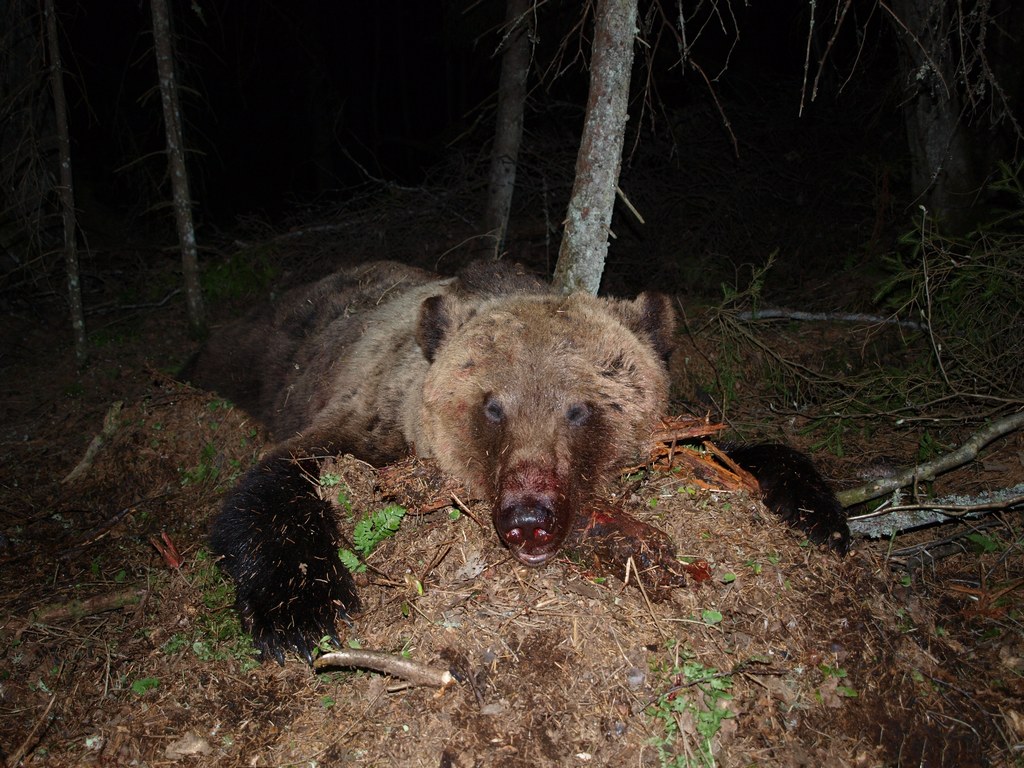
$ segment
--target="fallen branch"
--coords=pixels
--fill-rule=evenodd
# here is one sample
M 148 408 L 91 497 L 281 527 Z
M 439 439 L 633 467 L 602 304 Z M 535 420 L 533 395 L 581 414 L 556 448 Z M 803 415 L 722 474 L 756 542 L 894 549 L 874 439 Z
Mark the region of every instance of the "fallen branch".
M 443 670 L 410 660 L 403 657 L 378 651 L 355 649 L 342 649 L 337 651 L 326 653 L 315 660 L 314 665 L 317 670 L 332 667 L 348 667 L 370 669 L 402 679 L 414 685 L 419 685 L 446 688 L 454 682 L 454 678 L 448 669 Z
M 45 709 L 36 722 L 28 735 L 19 747 L 8 759 L 5 764 L 11 768 L 14 768 L 20 764 L 28 754 L 32 746 L 42 724 L 47 721 L 50 712 L 56 700 L 56 695 L 51 695 L 50 699 Z
M 115 401 L 105 414 L 101 432 L 94 436 L 82 460 L 60 481 L 63 485 L 78 479 L 90 469 L 96 456 L 103 444 L 115 434 L 119 426 L 121 409 L 123 405 L 122 401 Z
M 933 523 L 956 519 L 977 519 L 990 513 L 1024 506 L 1024 483 L 1013 488 L 983 493 L 973 497 L 955 495 L 932 500 L 919 504 L 897 505 L 881 508 L 870 513 L 849 518 L 850 530 L 872 538 L 887 538 L 897 533 Z
M 38 623 L 47 624 L 64 620 L 76 620 L 89 616 L 137 605 L 148 592 L 144 589 L 129 589 L 110 594 L 99 595 L 87 599 L 47 604 L 32 612 L 24 619 L 13 619 L 5 628 L 14 630 L 14 635 L 17 640 L 31 626 Z
M 133 512 L 143 505 L 157 501 L 168 496 L 171 492 L 165 492 L 160 494 L 141 500 L 122 509 L 98 526 L 88 531 L 61 552 L 60 557 L 65 559 L 77 552 L 101 539 L 126 518 L 128 514 Z
M 969 536 L 995 527 L 1000 524 L 996 521 L 976 525 L 970 530 L 963 530 L 942 539 L 927 542 L 893 551 L 887 556 L 887 561 L 891 567 L 908 571 L 912 571 L 945 558 L 970 551 L 970 547 L 965 543 Z
M 895 477 L 875 480 L 861 486 L 836 493 L 841 506 L 847 507 L 876 498 L 903 487 L 934 479 L 937 475 L 963 465 L 976 458 L 980 451 L 992 441 L 1024 426 L 1024 412 L 1019 412 L 996 420 L 974 434 L 958 449 L 932 460 L 907 469 L 899 473 Z
M 736 317 L 741 320 L 750 321 L 773 319 L 781 319 L 805 321 L 849 322 L 866 323 L 877 325 L 891 324 L 914 330 L 924 330 L 924 325 L 916 321 L 908 320 L 900 320 L 894 316 L 883 316 L 860 313 L 832 313 L 810 312 L 778 308 L 771 308 L 737 312 Z

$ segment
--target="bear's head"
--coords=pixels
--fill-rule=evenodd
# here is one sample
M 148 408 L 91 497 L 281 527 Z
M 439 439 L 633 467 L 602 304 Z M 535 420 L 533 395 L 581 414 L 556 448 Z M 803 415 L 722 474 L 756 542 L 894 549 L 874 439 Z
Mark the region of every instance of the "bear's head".
M 417 339 L 430 365 L 424 383 L 420 421 L 422 445 L 415 446 L 420 455 L 433 456 L 444 470 L 461 480 L 472 492 L 491 502 L 494 525 L 502 541 L 521 562 L 536 566 L 556 554 L 572 525 L 577 511 L 603 489 L 604 483 L 621 465 L 641 455 L 666 405 L 668 380 L 665 362 L 671 347 L 674 315 L 668 297 L 650 293 L 628 302 L 580 294 L 564 297 L 551 294 L 511 296 L 483 301 L 465 301 L 451 295 L 431 297 L 421 305 Z

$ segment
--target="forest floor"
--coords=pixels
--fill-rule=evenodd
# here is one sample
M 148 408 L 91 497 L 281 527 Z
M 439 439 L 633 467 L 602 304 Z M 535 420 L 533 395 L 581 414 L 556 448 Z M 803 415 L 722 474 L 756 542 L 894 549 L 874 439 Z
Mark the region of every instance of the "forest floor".
M 263 431 L 250 417 L 216 397 L 175 381 L 172 374 L 196 346 L 185 336 L 181 299 L 127 311 L 119 292 L 139 290 L 112 274 L 105 290 L 119 312 L 92 315 L 91 365 L 76 371 L 61 310 L 15 310 L 2 320 L 0 387 L 0 749 L 8 765 L 429 766 L 971 766 L 1024 764 L 1024 562 L 1020 513 L 1000 514 L 972 546 L 909 572 L 894 569 L 887 557 L 891 542 L 858 540 L 846 559 L 808 545 L 742 493 L 698 489 L 685 476 L 653 473 L 622 478 L 618 492 L 630 512 L 670 534 L 682 555 L 707 560 L 712 577 L 655 602 L 633 583 L 595 575 L 584 565 L 563 557 L 535 570 L 516 564 L 499 544 L 481 504 L 407 517 L 396 534 L 377 549 L 359 580 L 363 611 L 342 633 L 345 643 L 398 654 L 457 674 L 450 687 L 414 687 L 380 673 L 347 669 L 315 672 L 293 655 L 283 665 L 257 662 L 232 610 L 232 591 L 205 549 L 208 525 L 226 490 L 266 445 Z M 937 481 L 935 493 L 1010 487 L 1024 479 L 1024 434 L 994 442 L 980 460 Z M 817 455 L 830 478 L 851 485 L 886 457 L 912 464 L 918 444 L 879 428 L 868 438 L 849 435 L 844 459 Z M 802 360 L 827 360 L 848 341 L 846 330 L 823 323 L 765 329 L 766 339 L 778 349 L 798 348 Z M 336 469 L 356 517 L 383 507 L 375 469 L 349 459 Z M 759 404 L 756 381 L 746 380 L 744 421 L 771 423 L 775 434 L 807 449 L 803 419 L 780 420 Z M 76 475 L 69 479 L 107 419 L 103 443 Z M 917 536 L 940 539 L 961 530 L 948 524 Z M 673 370 L 686 367 L 696 350 L 683 348 Z

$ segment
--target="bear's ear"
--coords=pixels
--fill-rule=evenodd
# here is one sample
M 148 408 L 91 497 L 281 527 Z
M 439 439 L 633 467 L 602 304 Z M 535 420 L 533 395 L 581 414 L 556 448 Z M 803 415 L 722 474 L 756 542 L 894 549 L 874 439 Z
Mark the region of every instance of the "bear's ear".
M 471 315 L 457 299 L 449 295 L 436 295 L 426 299 L 420 304 L 416 336 L 416 340 L 427 360 L 433 363 L 437 354 L 446 341 Z
M 420 304 L 416 335 L 416 339 L 426 359 L 432 364 L 438 350 L 451 329 L 452 321 L 452 314 L 447 306 L 446 297 L 437 295 L 427 298 Z
M 622 302 L 619 307 L 623 322 L 637 335 L 651 344 L 656 353 L 663 361 L 667 361 L 674 347 L 675 321 L 675 314 L 671 298 L 659 292 L 649 291 L 641 293 L 633 302 Z

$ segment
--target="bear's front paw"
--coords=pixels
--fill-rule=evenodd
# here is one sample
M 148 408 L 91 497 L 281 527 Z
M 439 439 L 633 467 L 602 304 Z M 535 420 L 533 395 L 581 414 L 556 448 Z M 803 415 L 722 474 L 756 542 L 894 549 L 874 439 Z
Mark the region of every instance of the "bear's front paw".
M 243 622 L 265 660 L 269 656 L 283 664 L 285 650 L 294 649 L 311 665 L 314 649 L 323 637 L 336 638 L 336 622 L 359 609 L 353 578 L 339 560 L 336 548 L 338 533 L 334 513 L 329 504 L 313 495 L 311 485 L 295 461 L 271 458 L 249 471 L 228 498 L 213 527 L 210 547 L 223 558 L 221 564 L 236 584 L 236 605 Z
M 271 585 L 263 585 L 254 589 L 243 589 L 239 583 L 236 605 L 244 625 L 251 633 L 254 645 L 259 650 L 263 661 L 271 657 L 283 666 L 285 650 L 293 650 L 311 666 L 314 651 L 325 636 L 338 646 L 337 623 L 338 618 L 348 621 L 350 612 L 358 610 L 358 599 L 349 573 L 339 563 L 334 572 L 307 567 L 297 578 Z M 285 575 L 279 572 L 274 577 Z

